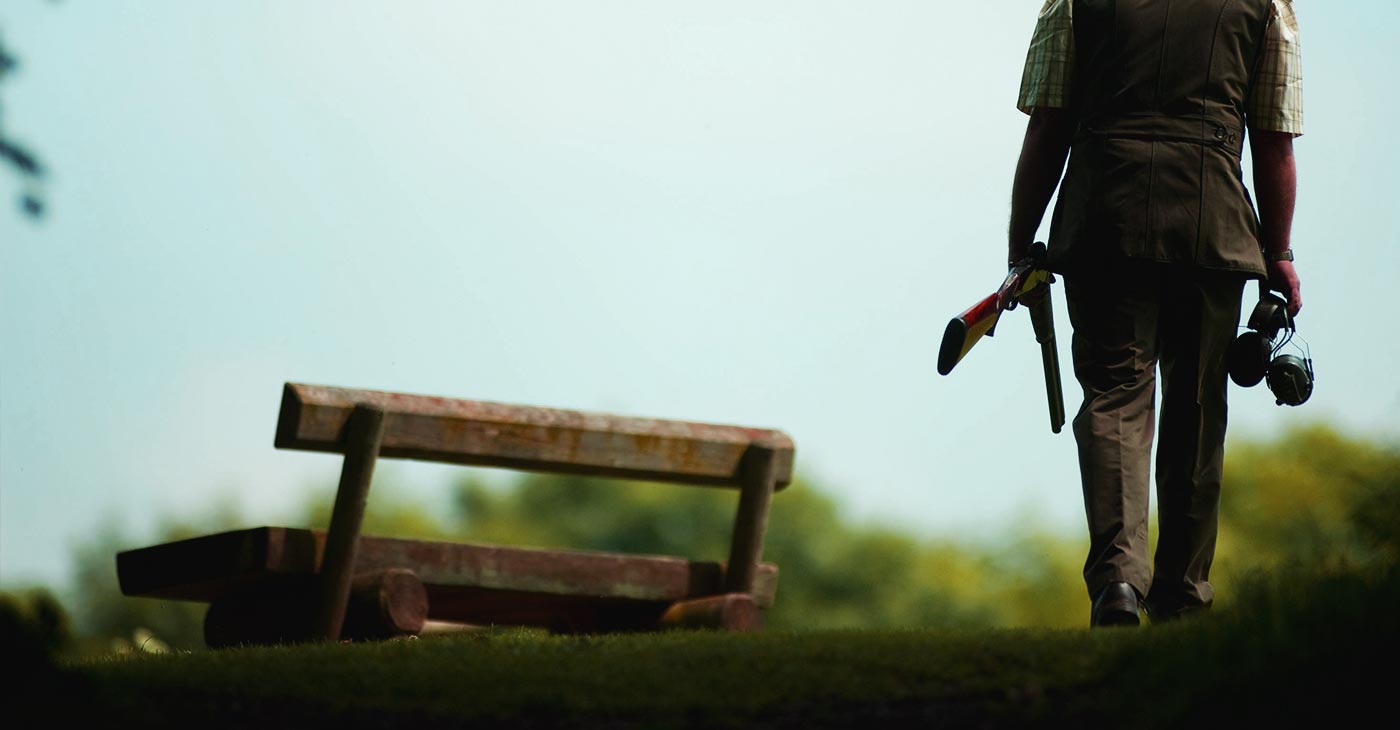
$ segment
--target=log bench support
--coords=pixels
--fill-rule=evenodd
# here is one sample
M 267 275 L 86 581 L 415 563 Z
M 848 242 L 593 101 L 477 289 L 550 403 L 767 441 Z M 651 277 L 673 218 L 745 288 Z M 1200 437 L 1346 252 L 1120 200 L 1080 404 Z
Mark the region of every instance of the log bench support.
M 246 643 L 263 644 L 292 643 L 326 638 L 314 624 L 321 606 L 319 575 L 308 574 L 299 579 L 274 579 L 261 581 L 243 588 L 225 591 L 212 600 L 204 622 L 205 643 L 211 648 L 231 647 Z M 399 568 L 367 572 L 355 576 L 349 585 L 347 604 L 341 608 L 342 628 L 335 637 L 359 640 L 379 640 L 419 634 L 423 629 L 428 615 L 428 593 L 414 571 Z

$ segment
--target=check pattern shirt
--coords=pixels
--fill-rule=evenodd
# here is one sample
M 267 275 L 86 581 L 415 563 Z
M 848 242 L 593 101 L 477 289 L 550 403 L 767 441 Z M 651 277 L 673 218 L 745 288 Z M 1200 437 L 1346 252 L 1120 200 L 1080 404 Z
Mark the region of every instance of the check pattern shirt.
M 1246 101 L 1245 110 L 1248 127 L 1255 129 L 1289 133 L 1297 136 L 1303 134 L 1303 114 L 1301 57 L 1298 25 L 1291 0 L 1272 0 L 1272 11 L 1262 56 L 1250 97 Z M 1075 54 L 1073 23 L 1073 0 L 1046 0 L 1039 16 L 1026 59 L 1017 107 L 1028 115 L 1035 107 L 1066 108 L 1070 103 Z

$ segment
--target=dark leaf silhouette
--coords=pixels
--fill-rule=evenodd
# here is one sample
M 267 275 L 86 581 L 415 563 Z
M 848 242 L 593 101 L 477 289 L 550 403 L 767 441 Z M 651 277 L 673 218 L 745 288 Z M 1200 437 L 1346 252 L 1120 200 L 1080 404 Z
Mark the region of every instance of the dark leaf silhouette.
M 31 153 L 4 139 L 0 139 L 0 155 L 9 161 L 22 172 L 28 175 L 36 177 L 42 175 L 42 169 L 36 158 Z
M 7 138 L 2 127 L 0 127 L 0 159 L 7 163 L 22 177 L 33 183 L 43 179 L 44 170 L 36 155 Z M 20 209 L 29 217 L 37 219 L 43 215 L 45 208 L 44 202 L 37 192 L 31 190 L 22 194 L 20 198 Z M 18 61 L 0 41 L 0 81 L 4 80 L 18 65 Z

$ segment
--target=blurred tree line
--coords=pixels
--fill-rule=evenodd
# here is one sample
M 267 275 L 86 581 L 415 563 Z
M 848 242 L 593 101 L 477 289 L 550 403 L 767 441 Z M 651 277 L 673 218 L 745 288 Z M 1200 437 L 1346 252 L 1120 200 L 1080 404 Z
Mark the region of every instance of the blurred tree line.
M 778 599 L 768 618 L 771 628 L 895 627 L 912 626 L 956 628 L 1085 626 L 1089 607 L 1080 576 L 1086 538 L 1036 530 L 1013 531 L 995 544 L 970 544 L 951 539 L 923 540 L 890 528 L 857 523 L 844 516 L 829 489 L 800 479 L 775 497 L 763 559 L 779 565 Z M 1218 555 L 1213 574 L 1222 605 L 1229 602 L 1233 587 L 1258 572 L 1291 569 L 1351 571 L 1395 563 L 1400 542 L 1400 448 L 1342 434 L 1317 424 L 1293 430 L 1271 441 L 1234 441 L 1228 452 Z M 511 486 L 493 488 L 470 476 L 453 486 L 452 508 L 441 514 L 397 497 L 393 487 L 375 486 L 365 524 L 366 534 L 679 555 L 699 559 L 724 559 L 737 498 L 733 491 L 636 484 L 569 476 L 521 475 Z M 203 605 L 120 597 L 112 558 L 117 550 L 148 544 L 109 527 L 77 550 L 70 606 L 77 635 L 89 637 L 89 648 L 118 646 L 138 650 L 152 635 L 177 648 L 200 647 Z M 201 519 L 166 525 L 158 539 L 163 541 L 246 525 L 226 506 Z M 288 524 L 321 527 L 328 523 L 332 493 L 324 489 Z M 1080 499 L 1074 476 L 1066 474 L 1066 499 Z

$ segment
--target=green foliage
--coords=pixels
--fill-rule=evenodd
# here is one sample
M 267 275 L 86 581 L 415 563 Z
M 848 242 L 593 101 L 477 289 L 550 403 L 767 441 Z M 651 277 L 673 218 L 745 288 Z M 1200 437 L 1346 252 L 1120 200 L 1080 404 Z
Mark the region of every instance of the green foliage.
M 48 590 L 40 588 L 16 593 L 0 593 L 0 643 L 18 664 L 25 660 L 35 661 L 52 656 L 67 648 L 73 641 L 72 627 L 67 614 L 59 602 Z
M 726 555 L 734 508 L 733 491 L 627 482 L 586 477 L 531 474 L 522 476 L 507 489 L 493 490 L 470 478 L 459 483 L 456 492 L 456 527 L 460 535 L 469 540 L 541 547 L 556 547 L 654 554 L 677 554 L 700 559 L 720 560 Z
M 241 522 L 231 503 L 223 502 L 203 516 L 189 521 L 168 520 L 159 527 L 154 541 L 133 538 L 116 520 L 107 520 L 90 538 L 76 546 L 73 556 L 73 612 L 79 633 L 89 640 L 81 649 L 88 652 L 139 650 L 145 645 L 187 649 L 203 648 L 204 605 L 188 602 L 123 596 L 120 590 L 115 569 L 115 553 L 157 542 L 173 541 L 233 528 Z
M 801 478 L 774 498 L 763 558 L 779 566 L 778 599 L 767 620 L 772 629 L 939 627 L 957 629 L 1000 627 L 1083 627 L 1088 605 L 1080 575 L 1085 538 L 1012 527 L 998 544 L 918 539 L 887 527 L 857 523 L 843 514 L 827 488 Z M 1294 429 L 1273 441 L 1235 441 L 1228 450 L 1215 581 L 1222 607 L 1238 601 L 1258 575 L 1306 569 L 1330 574 L 1395 563 L 1400 545 L 1400 449 L 1344 435 L 1322 425 Z M 694 559 L 725 559 L 738 495 L 728 490 L 529 474 L 503 486 L 488 486 L 470 475 L 455 485 L 450 508 L 435 511 L 405 497 L 390 478 L 372 491 L 364 529 L 367 534 L 685 556 Z M 83 635 L 130 639 L 137 629 L 147 629 L 176 648 L 201 647 L 202 605 L 120 597 L 112 557 L 117 550 L 143 544 L 108 526 L 76 553 L 75 617 Z M 173 539 L 240 526 L 235 513 L 226 507 L 190 524 L 168 523 L 159 539 Z M 314 492 L 301 515 L 287 523 L 323 528 L 329 520 L 334 487 Z
M 1221 498 L 1221 525 L 1217 563 L 1219 577 L 1225 581 L 1251 572 L 1293 565 L 1307 565 L 1332 570 L 1387 563 L 1396 559 L 1400 521 L 1400 448 L 1348 437 L 1328 426 L 1314 425 L 1292 429 L 1273 442 L 1246 441 L 1232 444 L 1227 452 L 1226 479 Z
M 45 725 L 63 726 L 65 709 L 83 701 L 89 695 L 87 679 L 58 665 L 58 655 L 69 649 L 73 639 L 68 618 L 61 605 L 46 589 L 33 589 L 24 591 L 0 593 L 0 702 L 9 725 L 27 727 L 40 724 L 25 722 L 34 714 Z
M 1020 538 L 1011 548 L 991 554 L 947 542 L 925 543 L 886 527 L 857 525 L 841 515 L 838 504 L 821 488 L 800 478 L 774 498 L 763 558 L 780 566 L 779 597 L 767 620 L 772 628 L 1064 625 L 1081 621 L 1082 605 L 1066 600 L 1065 575 L 1075 576 L 1077 558 L 1065 542 L 1037 533 Z M 727 555 L 738 495 L 730 490 L 668 486 L 569 476 L 528 475 L 507 489 L 492 489 L 474 480 L 464 480 L 457 488 L 458 528 L 463 539 L 511 544 L 678 555 L 694 559 L 723 560 Z
M 444 525 L 444 520 L 420 502 L 408 499 L 390 475 L 389 479 L 378 479 L 370 491 L 361 530 L 362 534 L 433 540 L 448 540 L 457 537 L 456 533 Z M 299 515 L 288 522 L 288 526 L 307 527 L 324 530 L 329 526 L 335 498 L 335 484 L 311 491 Z

